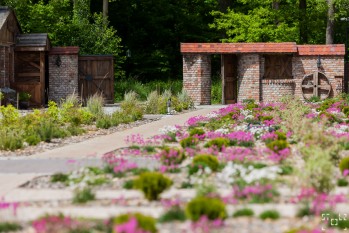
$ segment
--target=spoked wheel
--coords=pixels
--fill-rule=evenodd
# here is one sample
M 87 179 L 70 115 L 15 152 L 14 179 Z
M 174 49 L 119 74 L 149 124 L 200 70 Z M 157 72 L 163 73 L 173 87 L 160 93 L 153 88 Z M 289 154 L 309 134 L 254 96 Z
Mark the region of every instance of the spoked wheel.
M 301 84 L 302 90 L 302 94 L 304 98 L 304 99 L 309 100 L 311 97 L 316 96 L 323 100 L 329 97 L 331 90 L 331 86 L 329 80 L 326 76 L 326 75 L 320 72 L 315 72 L 315 73 L 304 76 L 304 77 Z

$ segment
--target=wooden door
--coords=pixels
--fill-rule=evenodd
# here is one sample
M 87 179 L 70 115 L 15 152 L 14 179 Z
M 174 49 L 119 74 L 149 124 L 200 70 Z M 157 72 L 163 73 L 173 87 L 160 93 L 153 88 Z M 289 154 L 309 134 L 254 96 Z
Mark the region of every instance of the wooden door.
M 221 60 L 221 64 L 222 86 L 223 90 L 222 92 L 223 104 L 229 104 L 236 103 L 237 101 L 237 56 L 232 54 L 227 54 L 229 55 L 222 55 Z
M 113 56 L 80 56 L 79 59 L 79 93 L 84 100 L 96 93 L 102 94 L 105 99 L 106 103 L 114 103 L 114 69 Z
M 19 92 L 25 92 L 31 94 L 30 105 L 37 107 L 39 106 L 43 106 L 45 102 L 45 52 L 15 52 L 15 69 L 14 82 L 10 84 L 13 88 Z

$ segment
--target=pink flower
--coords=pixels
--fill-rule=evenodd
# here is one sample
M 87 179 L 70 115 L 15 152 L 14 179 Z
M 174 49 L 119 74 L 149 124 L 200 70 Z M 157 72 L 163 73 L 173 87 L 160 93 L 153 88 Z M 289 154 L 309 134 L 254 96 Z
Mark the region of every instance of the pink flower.
M 309 119 L 313 119 L 317 117 L 318 115 L 315 113 L 308 113 L 310 114 L 306 114 L 305 117 Z
M 271 126 L 276 124 L 277 123 L 273 120 L 275 119 L 270 119 L 272 120 L 264 120 L 263 123 L 267 126 Z
M 187 122 L 188 125 L 191 126 L 196 126 L 199 122 L 206 121 L 207 119 L 206 117 L 202 116 L 195 116 L 190 118 L 189 118 Z
M 178 199 L 162 199 L 161 202 L 162 206 L 168 209 L 175 207 L 179 207 L 181 203 L 182 202 Z
M 224 136 L 233 141 L 235 141 L 233 140 L 240 142 L 246 142 L 253 141 L 253 135 L 251 133 L 242 131 L 235 131 L 237 132 L 233 132 L 226 135 Z
M 272 140 L 277 140 L 278 136 L 275 132 L 268 132 L 266 133 L 261 136 L 261 140 L 263 141 Z
M 343 176 L 348 176 L 349 174 L 349 169 L 345 169 L 343 172 Z
M 219 219 L 214 220 L 210 221 L 207 217 L 208 216 L 201 216 L 199 220 L 193 223 L 192 222 L 191 228 L 192 232 L 203 233 L 207 233 L 212 232 L 212 229 L 222 227 L 224 224 L 223 220 Z
M 147 232 L 143 230 L 138 228 L 138 223 L 136 218 L 132 217 L 129 221 L 123 224 L 117 225 L 114 227 L 114 231 L 120 233 L 147 233 Z

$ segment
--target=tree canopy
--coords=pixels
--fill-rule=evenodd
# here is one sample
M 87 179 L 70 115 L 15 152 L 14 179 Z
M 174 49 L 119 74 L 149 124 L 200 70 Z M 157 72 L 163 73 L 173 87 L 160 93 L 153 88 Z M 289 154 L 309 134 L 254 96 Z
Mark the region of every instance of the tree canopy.
M 1 4 L 10 6 L 14 8 L 19 19 L 21 27 L 24 32 L 48 32 L 53 45 L 60 46 L 70 45 L 79 46 L 82 54 L 114 54 L 117 65 L 116 72 L 118 77 L 125 76 L 132 76 L 142 80 L 177 78 L 181 76 L 182 64 L 180 51 L 180 42 L 281 42 L 292 41 L 302 44 L 345 43 L 345 36 L 346 22 L 340 22 L 340 18 L 349 17 L 349 0 L 180 0 L 86 0 L 0 0 Z M 130 51 L 131 57 L 126 58 L 126 50 Z

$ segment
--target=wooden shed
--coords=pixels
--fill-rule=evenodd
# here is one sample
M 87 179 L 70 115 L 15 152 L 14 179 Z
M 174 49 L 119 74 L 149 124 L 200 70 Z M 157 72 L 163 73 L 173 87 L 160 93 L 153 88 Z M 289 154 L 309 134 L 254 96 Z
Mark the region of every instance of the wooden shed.
M 31 94 L 30 104 L 33 106 L 42 106 L 45 102 L 45 90 L 47 87 L 46 77 L 47 69 L 47 52 L 50 48 L 50 43 L 47 34 L 21 34 L 21 30 L 14 11 L 7 7 L 0 6 L 0 88 L 10 88 L 15 90 L 18 92 L 25 92 Z
M 15 90 L 25 92 L 31 94 L 31 105 L 38 106 L 43 105 L 47 99 L 46 96 L 48 84 L 48 77 L 46 78 L 48 69 L 47 62 L 47 53 L 50 48 L 50 43 L 47 34 L 22 34 L 17 37 L 15 48 L 15 58 L 14 62 L 15 68 L 14 82 L 10 84 Z
M 0 90 L 14 90 L 17 92 L 25 92 L 30 94 L 31 98 L 29 102 L 31 107 L 35 107 L 44 106 L 48 100 L 60 101 L 69 95 L 75 93 L 79 93 L 85 99 L 97 92 L 103 94 L 107 103 L 113 103 L 114 97 L 114 63 L 113 56 L 78 56 L 79 47 L 58 47 L 52 48 L 47 33 L 41 33 L 21 34 L 21 29 L 14 11 L 8 7 L 0 6 Z
M 16 42 L 16 38 L 20 31 L 20 27 L 13 11 L 7 7 L 0 7 L 0 88 L 10 87 L 10 80 L 14 81 L 14 68 L 13 64 L 14 58 L 14 47 Z

